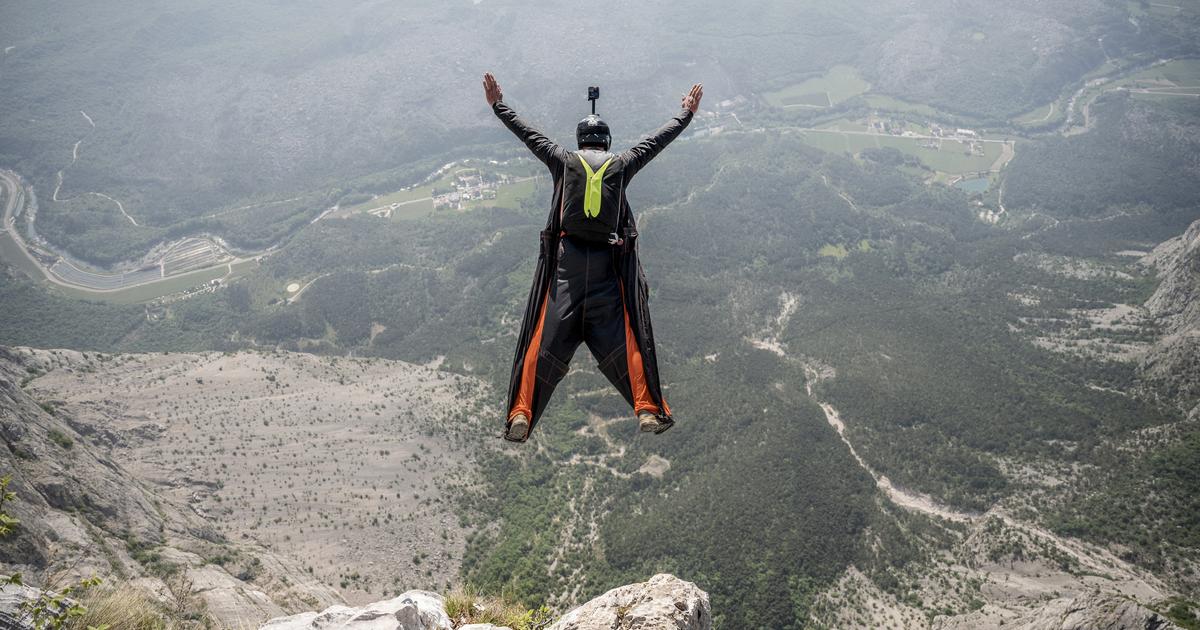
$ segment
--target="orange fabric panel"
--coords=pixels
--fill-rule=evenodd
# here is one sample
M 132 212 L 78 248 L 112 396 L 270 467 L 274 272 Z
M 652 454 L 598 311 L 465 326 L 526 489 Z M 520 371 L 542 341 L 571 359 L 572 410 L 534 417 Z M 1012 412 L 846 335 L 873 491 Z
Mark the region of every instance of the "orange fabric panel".
M 625 331 L 628 371 L 634 402 L 635 413 L 639 414 L 645 411 L 656 414 L 661 413 L 658 405 L 654 403 L 645 380 L 645 374 L 643 360 L 630 324 L 628 310 L 624 308 Z M 666 413 L 670 414 L 670 409 L 664 398 L 664 406 L 666 406 Z
M 509 422 L 519 413 L 523 413 L 531 422 L 533 417 L 532 408 L 533 392 L 536 380 L 536 371 L 547 307 L 549 299 L 548 290 L 543 296 L 543 303 L 540 310 L 532 339 L 525 355 L 522 370 L 521 381 L 516 401 L 508 416 Z

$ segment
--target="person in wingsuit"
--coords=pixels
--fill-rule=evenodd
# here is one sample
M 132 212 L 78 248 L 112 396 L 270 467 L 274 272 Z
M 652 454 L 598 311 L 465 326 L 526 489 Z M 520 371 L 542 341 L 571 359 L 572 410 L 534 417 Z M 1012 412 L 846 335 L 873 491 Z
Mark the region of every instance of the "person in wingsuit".
M 662 392 L 647 301 L 648 289 L 638 257 L 636 225 L 624 193 L 631 179 L 688 126 L 704 94 L 700 83 L 682 97 L 681 110 L 660 129 L 620 154 L 610 153 L 611 135 L 607 124 L 594 113 L 594 101 L 599 89 L 588 96 L 593 101 L 593 113 L 577 124 L 577 151 L 568 151 L 525 122 L 503 100 L 502 90 L 491 72 L 482 78 L 486 98 L 496 116 L 548 167 L 554 183 L 551 210 L 541 237 L 540 251 L 512 367 L 504 439 L 525 442 L 541 416 L 557 384 L 567 373 L 571 358 L 581 342 L 586 343 L 607 378 L 633 408 L 643 432 L 663 433 L 675 423 Z

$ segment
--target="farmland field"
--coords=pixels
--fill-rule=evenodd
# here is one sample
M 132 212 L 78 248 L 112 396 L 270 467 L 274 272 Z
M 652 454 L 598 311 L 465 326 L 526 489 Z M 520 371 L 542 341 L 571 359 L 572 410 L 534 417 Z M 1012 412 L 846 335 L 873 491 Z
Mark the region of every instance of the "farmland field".
M 879 134 L 868 135 L 865 127 L 844 121 L 834 127 L 804 131 L 805 143 L 828 152 L 856 154 L 864 149 L 891 147 L 918 158 L 931 170 L 949 174 L 963 174 L 989 170 L 1002 151 L 1002 145 L 994 142 L 982 143 L 982 153 L 970 152 L 967 143 L 954 139 L 941 139 L 939 149 L 922 146 L 923 139 L 917 138 Z
M 870 84 L 861 78 L 855 68 L 845 65 L 831 67 L 826 74 L 777 91 L 764 94 L 766 101 L 775 107 L 804 107 L 823 108 L 833 106 L 865 92 L 870 88 Z
M 938 110 L 928 105 L 913 103 L 892 97 L 880 94 L 867 94 L 862 97 L 870 107 L 882 110 L 911 113 L 934 118 L 940 117 Z
M 1056 114 L 1061 114 L 1061 109 L 1056 101 L 1033 110 L 1013 119 L 1012 122 L 1021 126 L 1038 126 L 1050 123 L 1062 116 L 1056 116 Z

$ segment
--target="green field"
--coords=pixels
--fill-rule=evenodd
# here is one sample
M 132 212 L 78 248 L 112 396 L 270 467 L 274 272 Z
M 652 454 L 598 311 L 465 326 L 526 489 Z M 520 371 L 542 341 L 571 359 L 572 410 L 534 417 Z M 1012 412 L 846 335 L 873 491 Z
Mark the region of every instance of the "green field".
M 464 164 L 451 170 L 438 180 L 429 184 L 380 196 L 374 199 L 341 209 L 335 216 L 343 217 L 396 203 L 401 205 L 392 210 L 391 220 L 406 220 L 427 216 L 434 212 L 433 193 L 435 189 L 445 190 L 452 187 L 458 172 L 465 169 L 477 169 L 495 174 L 506 175 L 515 178 L 526 177 L 540 173 L 539 164 L 535 164 L 532 160 L 522 159 L 513 164 L 476 166 L 472 163 Z M 520 200 L 532 192 L 534 181 L 505 185 L 498 188 L 496 200 L 476 200 L 465 205 L 464 209 L 469 209 L 487 206 L 518 207 Z
M 1062 112 L 1057 102 L 1052 102 L 1044 106 L 1039 107 L 1018 117 L 1011 119 L 1013 123 L 1020 126 L 1039 126 L 1051 123 L 1060 118 Z
M 256 261 L 248 260 L 232 265 L 232 273 L 227 265 L 190 272 L 155 282 L 120 290 L 103 292 L 91 291 L 49 283 L 46 285 L 66 296 L 78 299 L 107 302 L 119 304 L 133 304 L 145 302 L 167 295 L 185 290 L 228 275 L 228 281 L 240 277 L 259 266 Z
M 1200 97 L 1200 60 L 1188 59 L 1174 61 L 1142 70 L 1120 79 L 1086 90 L 1077 101 L 1077 111 L 1093 103 L 1101 94 L 1121 88 L 1130 90 L 1133 97 L 1140 99 L 1158 100 Z
M 471 203 L 475 205 L 484 205 L 507 208 L 519 208 L 523 200 L 529 197 L 534 193 L 538 186 L 540 180 L 529 180 L 502 187 L 499 189 L 496 200 L 477 201 Z
M 393 210 L 390 219 L 398 221 L 419 218 L 430 215 L 434 212 L 434 203 L 432 198 L 427 196 L 426 198 L 415 201 L 399 206 Z
M 870 84 L 861 78 L 854 66 L 838 65 L 833 67 L 823 76 L 810 79 L 774 92 L 764 93 L 764 98 L 770 105 L 778 107 L 797 107 L 824 108 L 833 106 L 869 90 Z
M 867 94 L 862 97 L 870 107 L 882 110 L 897 112 L 904 112 L 917 114 L 933 118 L 940 118 L 940 113 L 936 109 L 928 105 L 913 103 L 885 95 L 875 94 Z
M 1200 95 L 1200 60 L 1189 59 L 1174 61 L 1139 72 L 1117 83 L 1133 90 L 1149 90 L 1154 93 L 1133 93 L 1138 98 L 1169 98 L 1179 96 L 1193 96 Z
M 346 215 L 365 211 L 394 203 L 402 203 L 429 197 L 431 196 L 433 185 L 429 185 L 411 189 L 406 191 L 400 191 L 381 196 L 371 200 L 352 206 L 342 209 L 341 215 Z
M 863 126 L 844 121 L 826 130 L 810 130 L 804 132 L 805 143 L 828 152 L 856 154 L 867 148 L 891 147 L 919 159 L 930 169 L 943 173 L 954 175 L 988 170 L 1002 152 L 1002 146 L 997 143 L 983 143 L 983 155 L 967 155 L 965 145 L 955 140 L 943 140 L 940 150 L 920 146 L 920 139 L 886 135 L 863 135 L 841 132 L 866 130 Z

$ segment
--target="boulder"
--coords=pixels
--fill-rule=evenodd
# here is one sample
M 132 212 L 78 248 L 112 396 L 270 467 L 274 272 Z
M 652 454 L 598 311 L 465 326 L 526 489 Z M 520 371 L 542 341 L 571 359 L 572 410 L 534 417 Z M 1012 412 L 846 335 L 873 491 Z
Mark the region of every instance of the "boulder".
M 568 613 L 551 626 L 549 630 L 711 630 L 712 622 L 708 595 L 694 584 L 668 574 L 658 574 L 646 582 L 615 588 Z
M 273 619 L 260 626 L 259 630 L 452 630 L 452 624 L 444 608 L 444 600 L 435 593 L 414 590 L 406 592 L 392 599 L 357 608 L 338 605 L 332 606 L 319 613 L 311 612 Z
M 41 596 L 42 591 L 28 586 L 9 584 L 4 584 L 0 589 L 0 630 L 32 630 L 32 625 L 25 614 L 20 609 L 21 605 L 26 602 L 34 600 Z

